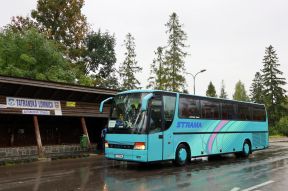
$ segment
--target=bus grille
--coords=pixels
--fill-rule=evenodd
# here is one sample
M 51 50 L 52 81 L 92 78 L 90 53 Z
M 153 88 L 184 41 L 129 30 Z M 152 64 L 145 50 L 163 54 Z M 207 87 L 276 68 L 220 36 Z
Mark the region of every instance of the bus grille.
M 253 133 L 252 137 L 253 141 L 253 146 L 257 147 L 261 146 L 265 146 L 267 142 L 267 138 L 266 133 Z
M 114 144 L 109 144 L 109 148 L 113 148 L 124 149 L 133 149 L 134 147 L 134 145 L 128 145 Z

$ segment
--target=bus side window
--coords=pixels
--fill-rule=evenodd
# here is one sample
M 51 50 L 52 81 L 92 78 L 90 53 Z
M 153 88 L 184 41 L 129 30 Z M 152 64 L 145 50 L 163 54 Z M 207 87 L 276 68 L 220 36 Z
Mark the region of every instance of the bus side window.
M 208 100 L 201 100 L 202 116 L 202 118 L 207 119 L 219 119 L 219 103 L 214 101 Z
M 237 117 L 236 111 L 235 104 L 229 103 L 224 103 L 226 102 L 222 103 L 222 119 L 227 120 L 237 119 L 237 118 L 236 115 Z
M 180 97 L 179 108 L 179 114 L 180 118 L 200 118 L 200 107 L 199 100 L 192 97 Z
M 168 95 L 170 96 L 166 95 L 163 95 L 164 114 L 164 128 L 165 130 L 169 128 L 171 125 L 173 121 L 175 112 L 176 98 L 176 96 Z
M 238 110 L 239 120 L 252 120 L 252 117 L 249 106 L 244 104 L 238 104 Z
M 162 104 L 161 100 L 153 99 L 152 99 L 150 103 L 150 114 L 149 125 L 149 132 L 160 132 L 162 129 L 162 123 L 161 108 Z
M 257 107 L 255 107 L 254 105 L 253 110 L 253 121 L 265 121 L 266 119 L 266 114 L 264 106 L 263 108 Z

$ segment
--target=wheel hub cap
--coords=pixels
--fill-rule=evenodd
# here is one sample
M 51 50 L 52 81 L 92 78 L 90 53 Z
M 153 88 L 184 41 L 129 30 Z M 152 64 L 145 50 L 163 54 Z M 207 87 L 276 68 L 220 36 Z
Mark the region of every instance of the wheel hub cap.
M 244 145 L 244 150 L 245 154 L 249 154 L 249 145 L 247 144 Z
M 185 149 L 181 148 L 179 151 L 179 159 L 182 161 L 186 160 L 187 156 L 187 153 Z

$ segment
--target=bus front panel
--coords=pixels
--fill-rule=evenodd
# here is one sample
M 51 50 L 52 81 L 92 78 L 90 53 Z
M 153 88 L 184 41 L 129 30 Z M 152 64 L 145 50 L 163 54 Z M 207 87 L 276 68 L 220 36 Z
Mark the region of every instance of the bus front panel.
M 147 162 L 147 135 L 145 134 L 107 134 L 106 136 L 106 140 L 105 145 L 109 146 L 105 148 L 105 157 L 109 159 L 120 160 L 130 161 L 141 162 Z

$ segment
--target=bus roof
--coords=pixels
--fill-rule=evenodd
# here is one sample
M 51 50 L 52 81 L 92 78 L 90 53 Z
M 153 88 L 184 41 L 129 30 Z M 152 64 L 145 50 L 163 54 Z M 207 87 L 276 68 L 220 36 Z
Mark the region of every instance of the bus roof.
M 133 89 L 135 90 L 130 90 L 117 93 L 117 95 L 133 93 L 149 93 L 158 92 L 169 93 L 173 93 L 177 94 L 190 96 L 195 97 L 206 99 L 211 99 L 225 101 L 235 102 L 242 103 L 250 104 L 259 105 L 263 106 L 264 104 L 255 103 L 251 102 L 241 101 L 228 99 L 220 98 L 205 96 L 195 95 L 184 93 L 178 92 L 174 92 L 161 90 L 157 90 L 141 89 Z
M 132 89 L 134 90 L 129 90 L 117 93 L 116 95 L 124 94 L 133 93 L 151 93 L 159 90 L 154 90 L 140 89 Z

